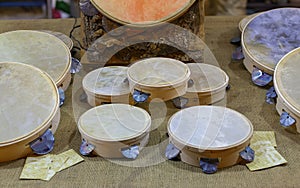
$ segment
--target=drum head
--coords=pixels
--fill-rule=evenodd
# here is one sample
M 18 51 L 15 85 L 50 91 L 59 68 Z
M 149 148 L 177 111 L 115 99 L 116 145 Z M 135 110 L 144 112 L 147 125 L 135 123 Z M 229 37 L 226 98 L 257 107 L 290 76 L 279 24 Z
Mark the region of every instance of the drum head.
M 282 8 L 278 9 L 275 9 L 259 14 L 250 21 L 245 28 L 242 35 L 242 43 L 244 46 L 245 53 L 249 54 L 252 60 L 272 72 L 274 72 L 275 66 L 283 56 L 292 50 L 300 46 L 300 35 L 298 34 L 300 29 L 300 9 L 296 8 Z
M 62 33 L 54 31 L 44 30 L 40 30 L 43 32 L 48 33 L 55 36 L 56 37 L 65 43 L 65 44 L 69 49 L 70 51 L 73 47 L 73 42 L 71 38 L 70 38 L 66 35 Z
M 110 67 L 105 67 L 92 71 L 85 76 L 82 82 L 83 86 L 84 89 L 91 93 L 99 95 L 110 96 L 117 96 L 127 94 L 131 93 L 130 92 L 128 82 L 126 81 L 127 77 L 127 67 L 117 66 L 112 66 Z
M 252 14 L 248 16 L 247 16 L 244 18 L 239 22 L 239 28 L 242 33 L 243 30 L 249 22 L 249 21 L 259 14 L 260 13 L 254 13 L 256 14 Z
M 43 32 L 26 30 L 20 30 L 16 31 L 13 31 L 0 34 L 0 56 L 2 62 L 19 62 L 35 66 L 48 73 L 52 78 L 56 84 L 61 83 L 65 75 L 69 72 L 71 64 L 71 56 L 70 51 L 63 42 L 54 36 Z
M 135 138 L 145 133 L 150 129 L 151 123 L 151 118 L 149 114 L 144 110 L 140 108 L 125 104 L 108 104 L 104 105 L 98 106 L 89 110 L 83 114 L 80 118 L 78 122 L 78 127 L 81 134 L 85 135 L 90 138 L 96 141 L 123 141 Z
M 179 142 L 183 145 L 192 147 L 197 149 L 204 150 L 215 150 L 228 149 L 242 144 L 250 139 L 253 133 L 253 128 L 251 122 L 243 115 L 233 110 L 224 107 L 210 106 L 196 106 L 194 107 L 187 108 L 176 113 L 170 118 L 168 127 L 168 131 L 171 137 Z
M 174 86 L 183 83 L 189 79 L 190 73 L 188 66 L 180 61 L 174 59 L 166 58 L 149 58 L 137 62 L 130 66 L 128 70 L 128 79 L 140 85 L 148 87 L 159 87 Z
M 153 25 L 161 23 L 175 19 L 179 16 L 186 12 L 193 4 L 196 0 L 165 0 L 161 1 L 155 0 L 109 0 L 111 1 L 103 0 L 90 0 L 93 4 L 102 14 L 113 20 L 122 24 L 129 24 L 138 26 Z
M 205 92 L 210 92 L 218 90 L 224 88 L 228 85 L 229 78 L 225 72 L 221 69 L 215 66 L 207 64 L 201 63 L 190 63 L 188 64 L 187 64 L 191 72 L 191 77 L 190 77 L 193 81 L 194 82 L 193 86 L 188 88 L 186 92 L 198 92 L 196 93 Z
M 50 77 L 39 69 L 32 66 L 20 63 L 0 63 L 0 89 L 1 93 L 0 98 L 0 141 L 0 145 L 3 145 L 26 138 L 33 134 L 38 134 L 38 131 L 48 125 L 56 113 L 59 107 L 59 98 L 56 85 Z
M 284 101 L 290 108 L 292 108 L 293 112 L 300 116 L 300 75 L 299 77 L 300 71 L 300 48 L 297 48 L 289 53 L 281 59 L 281 60 L 278 64 L 275 70 L 274 77 L 274 85 L 277 93 Z

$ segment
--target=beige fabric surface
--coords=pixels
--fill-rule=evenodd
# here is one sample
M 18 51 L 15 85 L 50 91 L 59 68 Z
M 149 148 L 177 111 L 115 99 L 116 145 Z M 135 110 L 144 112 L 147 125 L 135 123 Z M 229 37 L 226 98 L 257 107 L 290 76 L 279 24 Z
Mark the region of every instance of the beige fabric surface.
M 275 131 L 277 142 L 277 149 L 288 162 L 286 166 L 280 166 L 265 170 L 253 172 L 249 171 L 246 166 L 238 165 L 232 167 L 219 170 L 216 174 L 210 175 L 203 174 L 199 168 L 190 166 L 179 161 L 165 161 L 156 165 L 145 167 L 127 167 L 110 162 L 100 157 L 84 157 L 85 161 L 75 166 L 65 170 L 55 175 L 51 181 L 47 182 L 35 180 L 18 180 L 26 159 L 20 159 L 12 162 L 0 163 L 0 187 L 31 187 L 40 187 L 44 188 L 49 187 L 148 187 L 299 187 L 300 183 L 300 135 L 293 134 L 284 130 L 279 124 L 279 116 L 276 111 L 274 105 L 269 105 L 264 102 L 266 90 L 253 85 L 250 78 L 250 74 L 246 70 L 241 62 L 231 62 L 231 54 L 235 47 L 229 43 L 231 38 L 239 35 L 238 22 L 244 17 L 206 17 L 205 24 L 206 37 L 206 42 L 218 60 L 221 68 L 229 75 L 231 88 L 227 93 L 227 106 L 244 114 L 253 124 L 254 130 L 261 131 Z M 55 143 L 55 147 L 52 154 L 58 154 L 69 149 L 73 149 L 78 153 L 81 140 L 73 115 L 72 100 L 72 86 L 70 86 L 66 93 L 67 97 L 65 104 L 61 109 L 61 121 L 58 129 L 55 135 L 56 139 Z M 19 29 L 44 29 L 57 31 L 68 34 L 72 28 L 74 21 L 72 18 L 65 20 L 0 21 L 0 32 Z M 165 139 L 164 128 L 159 128 L 158 130 L 152 131 L 150 144 L 156 142 L 161 139 Z M 75 36 L 79 39 L 80 29 L 76 29 Z M 73 46 L 79 46 L 75 42 Z

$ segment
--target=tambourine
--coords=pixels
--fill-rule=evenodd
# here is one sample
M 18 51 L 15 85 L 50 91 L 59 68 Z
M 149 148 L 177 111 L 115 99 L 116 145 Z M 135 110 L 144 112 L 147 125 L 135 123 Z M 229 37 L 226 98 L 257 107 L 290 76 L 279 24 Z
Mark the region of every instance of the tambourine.
M 151 117 L 146 111 L 140 108 L 126 104 L 105 104 L 93 108 L 87 111 L 80 116 L 78 123 L 78 128 L 82 138 L 82 144 L 80 148 L 80 153 L 83 155 L 88 155 L 94 153 L 105 158 L 119 158 L 136 159 L 143 147 L 147 145 L 149 138 L 149 133 L 151 125 Z
M 216 172 L 218 168 L 228 167 L 239 163 L 252 161 L 254 158 L 254 151 L 249 146 L 250 140 L 253 134 L 253 127 L 250 121 L 243 115 L 231 109 L 225 107 L 211 106 L 196 106 L 194 107 L 186 108 L 176 113 L 169 119 L 168 126 L 168 131 L 170 144 L 166 147 L 166 158 L 171 159 L 180 156 L 182 162 L 195 166 L 200 166 L 205 173 L 212 173 Z
M 254 17 L 245 27 L 242 34 L 242 43 L 243 51 L 245 58 L 243 62 L 246 68 L 252 75 L 252 81 L 257 85 L 261 86 L 265 86 L 271 82 L 273 77 L 275 67 L 281 58 L 289 52 L 294 49 L 300 46 L 300 36 L 297 34 L 300 29 L 300 24 L 299 20 L 300 16 L 300 8 L 278 8 L 280 9 L 275 9 L 261 13 Z
M 129 67 L 127 72 L 127 76 L 129 83 L 130 90 L 133 95 L 134 100 L 137 102 L 143 102 L 157 98 L 165 101 L 184 95 L 186 92 L 190 75 L 190 71 L 187 65 L 177 60 L 169 58 L 148 58 L 136 62 Z
M 132 103 L 132 98 L 130 94 L 129 85 L 127 77 L 127 73 L 128 67 L 122 66 L 111 66 L 109 67 L 105 67 L 94 70 L 88 73 L 83 79 L 82 83 L 84 91 L 87 95 L 87 99 L 88 103 L 92 106 L 97 106 L 102 104 L 113 103 L 123 103 L 128 104 Z
M 48 74 L 33 66 L 21 63 L 3 62 L 0 65 L 0 92 L 1 90 L 0 100 L 0 162 L 13 160 L 24 157 L 32 153 L 39 154 L 45 154 L 50 152 L 54 146 L 54 134 L 58 126 L 60 118 L 59 101 L 59 97 L 58 90 L 55 83 Z
M 172 100 L 175 106 L 180 107 L 178 108 L 200 105 L 204 105 L 213 104 L 225 98 L 226 93 L 226 89 L 228 85 L 229 81 L 229 77 L 223 70 L 216 66 L 202 63 L 187 63 L 188 66 L 191 72 L 190 80 L 189 81 L 187 90 L 185 95 L 179 97 Z
M 277 65 L 275 69 L 274 76 L 274 87 L 277 94 L 277 101 L 276 108 L 278 112 L 281 116 L 280 120 L 280 124 L 285 127 L 293 127 L 300 134 L 300 83 L 299 85 L 300 79 L 300 47 L 288 53 L 288 54 L 283 57 Z
M 69 85 L 71 81 L 71 75 L 70 71 L 71 67 L 71 56 L 69 48 L 58 38 L 50 34 L 44 32 L 28 30 L 18 30 L 16 31 L 12 31 L 0 34 L 0 54 L 2 62 L 7 61 L 18 62 L 27 64 L 35 66 L 48 73 L 52 78 L 55 82 L 57 86 L 63 88 L 61 89 L 66 90 Z

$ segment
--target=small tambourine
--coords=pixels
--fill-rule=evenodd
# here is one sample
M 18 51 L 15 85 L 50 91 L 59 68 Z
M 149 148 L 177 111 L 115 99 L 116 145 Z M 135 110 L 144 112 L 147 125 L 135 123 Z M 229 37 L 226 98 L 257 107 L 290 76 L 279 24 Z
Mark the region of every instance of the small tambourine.
M 280 9 L 275 9 L 261 13 L 255 16 L 245 27 L 242 34 L 242 41 L 243 51 L 245 58 L 243 63 L 249 72 L 252 73 L 252 80 L 256 85 L 261 86 L 265 86 L 271 82 L 273 77 L 274 70 L 277 64 L 282 57 L 292 50 L 300 46 L 300 36 L 297 34 L 300 29 L 300 24 L 299 20 L 300 16 L 300 9 L 296 8 L 278 8 Z
M 82 82 L 83 88 L 87 95 L 87 99 L 88 103 L 92 106 L 97 106 L 102 104 L 113 103 L 123 103 L 127 104 L 131 103 L 132 99 L 130 94 L 129 85 L 127 78 L 127 67 L 121 66 L 112 66 L 108 67 L 104 67 L 99 69 L 94 70 L 89 73 L 84 77 Z
M 45 154 L 50 152 L 54 146 L 54 134 L 58 126 L 60 118 L 59 101 L 59 97 L 58 90 L 55 83 L 48 74 L 33 66 L 20 63 L 6 62 L 2 62 L 0 65 L 0 92 L 1 90 L 0 101 L 0 162 L 13 160 L 24 157 L 31 153 L 40 154 Z
M 151 117 L 146 111 L 140 108 L 125 104 L 107 104 L 95 107 L 82 114 L 78 122 L 78 128 L 82 138 L 82 144 L 80 148 L 80 153 L 83 155 L 87 155 L 94 153 L 105 158 L 119 158 L 136 159 L 138 156 L 141 149 L 147 145 L 149 138 L 149 133 L 151 125 Z
M 149 58 L 142 60 L 138 61 L 130 66 L 128 69 L 127 76 L 129 83 L 130 90 L 133 95 L 135 102 L 143 102 L 157 98 L 165 101 L 181 96 L 185 94 L 188 86 L 188 81 L 190 77 L 190 71 L 187 65 L 178 60 L 167 58 Z
M 213 104 L 225 98 L 226 92 L 226 87 L 228 86 L 229 78 L 227 74 L 221 69 L 215 66 L 207 64 L 201 63 L 189 63 L 188 66 L 191 72 L 190 80 L 189 80 L 186 94 L 172 100 L 175 106 L 180 108 L 201 105 Z
M 215 106 L 196 106 L 181 110 L 173 115 L 168 122 L 168 130 L 170 143 L 166 149 L 166 158 L 171 159 L 180 156 L 181 160 L 184 162 L 194 166 L 200 166 L 205 173 L 212 173 L 216 172 L 218 168 L 228 167 L 240 163 L 253 161 L 254 157 L 254 151 L 249 146 L 250 140 L 253 134 L 253 127 L 250 121 L 243 115 L 235 111 L 228 108 Z
M 281 116 L 280 120 L 280 124 L 285 127 L 292 127 L 297 130 L 298 133 L 300 133 L 300 75 L 300 47 L 288 53 L 288 54 L 283 57 L 277 65 L 274 74 L 274 87 L 277 94 L 277 101 L 276 108 L 278 112 Z

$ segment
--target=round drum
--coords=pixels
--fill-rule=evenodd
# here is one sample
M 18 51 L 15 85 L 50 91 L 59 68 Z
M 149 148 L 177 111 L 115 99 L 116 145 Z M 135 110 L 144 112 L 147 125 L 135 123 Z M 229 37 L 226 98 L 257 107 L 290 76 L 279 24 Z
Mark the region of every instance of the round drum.
M 272 76 L 276 65 L 283 56 L 292 50 L 300 46 L 300 37 L 298 33 L 300 29 L 300 8 L 281 8 L 279 9 L 275 9 L 261 13 L 256 16 L 248 23 L 243 31 L 242 36 L 242 42 L 243 50 L 245 58 L 244 60 L 244 64 L 248 71 L 252 73 L 254 67 Z
M 92 4 L 104 15 L 112 20 L 121 24 L 128 24 L 136 26 L 149 26 L 171 21 L 175 19 L 183 14 L 194 4 L 196 0 L 166 0 L 162 1 L 152 0 L 143 1 L 139 0 L 112 0 L 108 1 L 104 0 L 91 0 Z
M 188 88 L 186 94 L 181 97 L 182 98 L 187 99 L 187 104 L 185 104 L 185 107 L 200 105 L 204 105 L 211 104 L 215 103 L 225 98 L 226 92 L 226 87 L 228 86 L 229 78 L 223 70 L 218 67 L 212 65 L 201 63 L 189 63 L 188 66 L 191 72 L 190 83 Z
M 190 76 L 190 71 L 187 65 L 178 60 L 167 58 L 149 58 L 137 62 L 130 66 L 127 73 L 128 78 L 130 90 L 133 94 L 135 90 L 144 93 L 149 96 L 150 99 L 158 98 L 166 101 L 177 97 L 185 94 L 187 89 L 188 83 Z
M 0 98 L 0 149 L 0 162 L 14 160 L 26 156 L 31 153 L 33 147 L 32 142 L 38 139 L 49 129 L 54 133 L 58 125 L 60 116 L 58 91 L 54 82 L 49 75 L 39 69 L 32 66 L 20 63 L 4 62 L 0 64 L 0 89 L 1 93 Z M 48 152 L 50 152 L 52 145 L 51 146 Z
M 180 150 L 181 161 L 198 167 L 201 161 L 217 160 L 218 164 L 218 168 L 226 167 L 234 165 L 242 161 L 240 154 L 249 144 L 253 133 L 253 127 L 250 121 L 243 115 L 235 111 L 228 108 L 215 106 L 196 106 L 194 107 L 186 108 L 174 114 L 170 119 L 168 123 L 169 140 L 176 148 Z
M 300 75 L 300 48 L 297 48 L 289 53 L 281 59 L 276 68 L 274 74 L 274 87 L 276 91 L 277 95 L 277 102 L 276 107 L 279 114 L 283 114 L 280 121 L 283 126 L 289 126 L 296 125 L 297 132 L 300 132 Z M 284 117 L 284 112 L 288 113 L 286 117 Z
M 43 32 L 48 33 L 55 36 L 56 37 L 65 43 L 65 44 L 69 49 L 70 51 L 73 47 L 73 42 L 71 38 L 64 34 L 59 32 L 47 30 L 40 30 Z
M 71 81 L 71 75 L 70 71 L 71 65 L 71 56 L 70 51 L 64 43 L 60 40 L 54 36 L 44 32 L 27 30 L 19 30 L 17 31 L 13 31 L 0 34 L 0 53 L 1 61 L 18 62 L 32 65 L 41 69 L 49 74 L 55 82 L 58 87 L 62 87 L 65 91 L 69 85 Z
M 128 67 L 120 66 L 113 66 L 109 67 L 105 67 L 92 71 L 86 75 L 83 79 L 82 83 L 85 93 L 86 91 L 88 103 L 92 106 L 96 106 L 107 103 L 129 103 L 130 97 L 130 92 L 127 77 L 127 71 Z
M 84 113 L 80 118 L 78 122 L 78 128 L 84 142 L 85 143 L 82 147 L 88 146 L 93 147 L 95 153 L 105 158 L 122 158 L 126 156 L 123 152 L 132 147 L 138 147 L 137 152 L 145 146 L 148 142 L 149 138 L 149 134 L 151 123 L 151 118 L 149 114 L 144 110 L 140 108 L 125 104 L 107 104 L 98 106 L 91 109 Z M 82 148 L 81 151 L 82 154 Z

